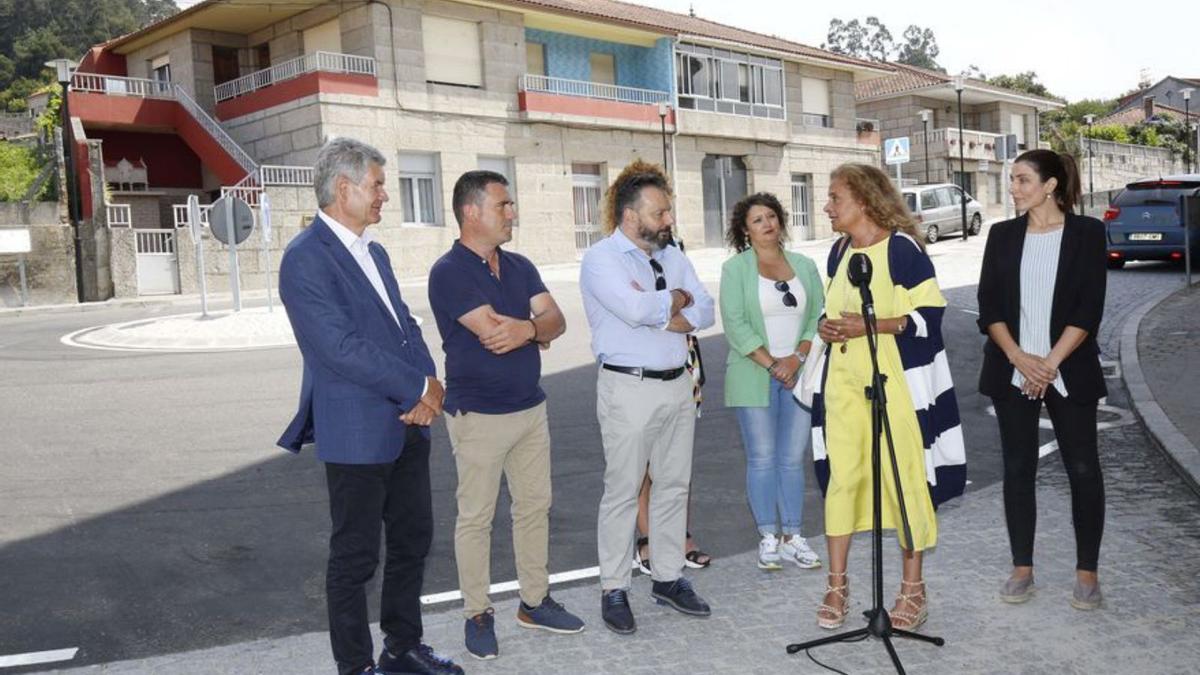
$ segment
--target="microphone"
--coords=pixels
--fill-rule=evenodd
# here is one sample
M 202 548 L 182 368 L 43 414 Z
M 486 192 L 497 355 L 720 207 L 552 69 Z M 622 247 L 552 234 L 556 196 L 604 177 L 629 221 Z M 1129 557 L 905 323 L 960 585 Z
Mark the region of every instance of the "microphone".
M 847 272 L 848 278 L 851 284 L 859 288 L 862 299 L 863 313 L 870 327 L 875 323 L 875 312 L 870 285 L 873 273 L 873 266 L 869 257 L 863 253 L 853 253 L 849 259 Z

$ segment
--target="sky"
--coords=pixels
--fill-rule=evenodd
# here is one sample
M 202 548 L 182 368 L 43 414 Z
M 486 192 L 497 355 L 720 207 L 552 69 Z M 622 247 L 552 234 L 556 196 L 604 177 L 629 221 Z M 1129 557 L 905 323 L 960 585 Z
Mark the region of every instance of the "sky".
M 1195 0 L 1157 0 L 1146 5 L 1146 12 L 1138 12 L 1136 3 L 1107 0 L 1007 0 L 1002 4 L 984 0 L 856 0 L 843 9 L 831 9 L 832 2 L 805 0 L 633 0 L 637 3 L 686 14 L 691 6 L 700 17 L 817 47 L 825 40 L 830 20 L 878 17 L 897 40 L 910 23 L 933 30 L 941 51 L 937 61 L 952 74 L 974 65 L 987 75 L 1010 74 L 1033 70 L 1052 93 L 1074 101 L 1086 98 L 1114 98 L 1135 87 L 1143 70 L 1153 83 L 1168 75 L 1200 78 L 1200 3 Z M 195 0 L 176 0 L 181 8 L 195 4 Z

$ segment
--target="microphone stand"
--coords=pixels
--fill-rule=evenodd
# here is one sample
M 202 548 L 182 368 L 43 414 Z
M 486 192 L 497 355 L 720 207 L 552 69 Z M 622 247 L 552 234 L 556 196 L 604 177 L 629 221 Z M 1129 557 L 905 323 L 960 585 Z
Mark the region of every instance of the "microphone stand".
M 872 385 L 865 387 L 865 395 L 871 403 L 872 415 L 872 445 L 871 450 L 873 514 L 872 545 L 873 607 L 863 613 L 868 622 L 866 627 L 806 642 L 787 645 L 786 652 L 790 654 L 827 644 L 839 642 L 855 642 L 869 636 L 881 639 L 899 675 L 906 674 L 892 643 L 892 637 L 903 637 L 942 646 L 946 643 L 943 638 L 925 635 L 892 627 L 889 615 L 883 604 L 881 434 L 886 435 L 905 541 L 912 547 L 913 543 L 886 405 L 886 376 L 880 372 L 877 354 L 877 329 L 875 312 L 868 278 L 856 284 L 862 297 L 862 312 L 872 367 Z

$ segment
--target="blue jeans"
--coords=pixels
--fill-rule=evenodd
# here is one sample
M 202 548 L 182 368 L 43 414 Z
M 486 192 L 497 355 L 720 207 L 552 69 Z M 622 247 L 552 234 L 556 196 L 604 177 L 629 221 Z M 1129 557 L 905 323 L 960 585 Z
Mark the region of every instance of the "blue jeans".
M 765 407 L 735 407 L 747 456 L 747 495 L 756 525 L 761 534 L 774 534 L 779 531 L 786 535 L 800 535 L 806 472 L 803 462 L 810 443 L 811 417 L 779 381 L 772 379 L 769 385 L 769 405 Z

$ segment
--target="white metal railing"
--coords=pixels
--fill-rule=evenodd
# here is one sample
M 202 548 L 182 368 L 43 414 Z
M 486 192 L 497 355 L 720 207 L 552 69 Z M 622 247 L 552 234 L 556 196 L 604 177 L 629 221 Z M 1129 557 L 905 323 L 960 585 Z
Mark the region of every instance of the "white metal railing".
M 314 178 L 314 168 L 301 166 L 261 165 L 259 169 L 259 181 L 262 186 L 295 186 L 312 187 Z
M 175 89 L 176 98 L 179 102 L 201 125 L 240 166 L 248 172 L 256 171 L 258 165 L 241 146 L 236 143 L 215 120 L 204 111 L 180 86 L 176 84 Z
M 218 85 L 214 89 L 215 101 L 220 102 L 247 94 L 270 85 L 316 71 L 372 75 L 376 75 L 376 66 L 374 58 L 345 54 L 319 51 L 295 58 Z
M 173 223 L 176 228 L 183 228 L 191 226 L 187 204 L 172 204 L 173 218 Z M 200 224 L 204 226 L 209 226 L 209 213 L 211 209 L 211 204 L 199 204 Z
M 670 102 L 670 92 L 606 84 L 529 74 L 523 74 L 519 80 L 519 90 L 548 93 L 648 105 Z
M 175 229 L 136 229 L 135 233 L 136 237 L 136 253 L 144 255 L 175 255 Z
M 246 174 L 239 182 L 232 186 L 222 186 L 221 191 L 221 196 L 233 195 L 243 200 L 253 207 L 257 206 L 259 201 L 258 198 L 263 189 L 259 177 L 261 167 L 256 167 L 254 170 Z
M 106 217 L 108 227 L 131 227 L 131 209 L 129 204 L 106 204 Z
M 171 99 L 175 98 L 173 84 L 169 81 L 164 81 L 141 78 L 124 77 L 92 73 L 83 73 L 75 72 L 72 77 L 71 89 L 75 91 L 111 95 L 119 95 L 148 98 L 156 98 Z

